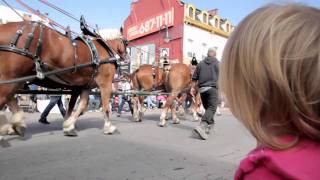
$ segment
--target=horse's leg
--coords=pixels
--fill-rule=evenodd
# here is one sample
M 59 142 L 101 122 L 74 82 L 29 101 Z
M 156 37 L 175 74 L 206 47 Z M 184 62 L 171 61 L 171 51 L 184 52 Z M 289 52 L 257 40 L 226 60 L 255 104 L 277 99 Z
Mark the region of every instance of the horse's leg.
M 78 93 L 73 93 L 72 95 L 71 93 L 71 97 L 70 100 L 68 104 L 68 108 L 65 116 L 64 119 L 67 119 L 71 116 L 75 106 L 77 99 L 78 98 L 80 94 Z
M 81 113 L 83 113 L 87 107 L 88 103 L 89 95 L 90 90 L 82 90 L 80 96 L 80 100 L 79 105 L 76 111 L 73 113 L 71 115 L 66 121 L 64 121 L 63 125 L 63 129 L 64 135 L 69 136 L 77 136 L 77 134 L 75 128 L 75 124 L 77 120 Z
M 177 93 L 172 93 L 172 102 L 170 107 L 171 107 L 172 118 L 173 124 L 179 124 L 180 122 L 179 118 L 177 117 L 176 106 L 178 103 L 175 102 L 176 98 L 177 100 Z
M 193 119 L 193 121 L 197 122 L 197 121 L 201 120 L 200 119 L 197 112 L 199 111 L 197 111 L 198 107 L 199 106 L 195 103 L 197 102 L 192 102 L 192 107 L 191 108 Z
M 166 119 L 169 109 L 171 109 L 172 114 L 172 118 L 174 119 L 173 115 L 175 115 L 176 120 L 177 118 L 175 113 L 173 113 L 173 111 L 175 112 L 174 108 L 172 108 L 174 100 L 176 97 L 177 96 L 176 93 L 173 93 L 167 98 L 166 103 L 164 109 L 162 112 L 161 116 L 160 117 L 160 121 L 158 125 L 161 127 L 164 127 L 166 124 Z
M 187 96 L 185 93 L 183 94 L 178 98 L 177 97 L 178 103 L 178 112 L 180 116 L 183 116 L 185 113 L 185 109 L 184 107 L 186 102 Z
M 191 107 L 190 107 L 193 118 L 193 121 L 196 122 L 200 120 L 200 117 L 198 115 L 198 110 L 199 106 L 198 108 L 199 104 L 198 99 L 198 93 L 196 96 L 192 96 L 192 102 Z
M 11 118 L 10 122 L 12 125 L 12 127 L 17 134 L 23 137 L 25 132 L 26 126 L 24 119 L 24 113 L 22 109 L 18 104 L 18 102 L 16 98 L 12 97 L 7 104 L 8 105 L 11 112 L 13 113 Z
M 11 124 L 8 120 L 3 112 L 1 112 L 0 117 L 0 136 L 3 136 L 9 134 L 15 134 L 15 130 L 19 135 L 23 135 L 24 132 L 26 127 L 23 121 L 22 120 L 22 113 L 23 115 L 21 108 L 17 105 L 17 100 L 13 98 L 13 94 L 19 86 L 19 84 L 8 84 L 10 85 L 0 86 L 0 95 L 1 93 L 0 100 L 0 111 L 4 108 L 6 104 L 8 105 L 10 109 L 14 111 L 12 117 Z M 13 126 L 13 124 L 15 129 L 14 131 Z M 0 74 L 1 78 L 2 74 Z M 0 79 L 4 79 L 6 78 L 2 78 Z M 10 78 L 11 77 L 7 78 L 10 79 Z
M 110 119 L 110 108 L 109 103 L 110 97 L 112 92 L 111 85 L 108 85 L 104 83 L 102 83 L 99 85 L 101 92 L 102 104 L 104 115 L 105 124 L 104 125 L 104 134 L 112 134 L 117 130 L 116 126 L 112 125 L 112 123 Z M 111 83 L 111 80 L 110 81 Z
M 139 103 L 139 98 L 137 97 L 132 97 L 133 109 L 133 119 L 135 122 L 139 122 L 140 121 L 139 118 L 139 107 L 138 109 Z
M 2 140 L 4 135 L 10 134 L 14 134 L 14 131 L 12 127 L 12 124 L 10 124 L 7 118 L 3 112 L 1 112 L 0 117 L 0 140 Z M 1 96 L 3 97 L 0 97 L 0 109 L 3 109 L 6 103 L 7 99 L 5 96 Z
M 144 106 L 144 96 L 139 96 L 138 99 L 138 103 L 139 101 L 138 106 L 139 112 L 138 110 L 139 114 L 138 112 L 138 119 L 140 123 L 142 121 L 144 116 L 144 111 L 145 113 L 146 109 Z

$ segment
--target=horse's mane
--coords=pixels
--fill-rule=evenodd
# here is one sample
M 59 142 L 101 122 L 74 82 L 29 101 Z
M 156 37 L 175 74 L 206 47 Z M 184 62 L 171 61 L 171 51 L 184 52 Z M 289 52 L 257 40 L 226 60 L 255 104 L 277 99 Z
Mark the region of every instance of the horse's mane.
M 120 30 L 116 29 L 101 29 L 103 30 L 99 30 L 99 33 L 104 40 L 113 40 L 122 38 L 122 34 L 121 34 Z

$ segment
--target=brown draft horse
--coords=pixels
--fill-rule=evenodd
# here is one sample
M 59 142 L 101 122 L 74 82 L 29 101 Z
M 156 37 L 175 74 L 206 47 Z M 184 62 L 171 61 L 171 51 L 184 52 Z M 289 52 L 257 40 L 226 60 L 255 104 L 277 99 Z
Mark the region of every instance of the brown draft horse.
M 79 90 L 80 98 L 80 102 L 76 111 L 71 114 L 72 110 L 69 110 L 66 116 L 66 120 L 63 124 L 63 130 L 66 135 L 76 135 L 75 126 L 77 119 L 87 106 L 89 91 L 92 88 L 99 87 L 101 92 L 103 111 L 105 123 L 104 124 L 104 134 L 111 134 L 116 131 L 116 127 L 111 122 L 110 118 L 109 101 L 112 89 L 112 81 L 117 68 L 114 64 L 102 64 L 97 67 L 95 76 L 93 77 L 94 67 L 88 67 L 76 70 L 67 74 L 59 75 L 59 78 L 68 83 L 68 86 L 58 83 L 54 83 L 54 80 L 48 81 L 46 79 L 39 83 L 45 86 L 67 88 L 74 87 Z M 87 45 L 82 40 L 75 40 L 76 46 L 75 49 L 68 37 L 48 27 L 43 27 L 42 52 L 39 56 L 42 62 L 51 66 L 56 69 L 61 68 L 72 67 L 76 64 L 82 64 L 91 62 L 91 52 Z M 15 132 L 20 135 L 24 135 L 24 131 L 26 127 L 23 117 L 23 110 L 18 106 L 17 101 L 14 97 L 16 91 L 22 87 L 25 82 L 20 83 L 0 85 L 0 110 L 7 104 L 13 114 L 9 122 L 4 115 L 0 115 L 0 135 L 11 134 Z M 15 53 L 6 51 L 0 51 L 0 80 L 8 80 L 35 74 L 35 65 L 34 60 L 29 57 Z M 28 38 L 28 33 L 32 31 L 34 22 L 25 22 L 9 23 L 0 26 L 0 45 L 9 45 L 19 28 L 24 27 L 24 30 L 15 47 L 23 49 Z M 118 54 L 122 59 L 126 59 L 126 47 L 122 40 L 114 38 L 110 45 Z M 109 53 L 106 50 L 96 39 L 92 40 L 96 48 L 100 59 L 106 59 L 110 57 Z M 33 53 L 36 51 L 37 44 L 36 40 L 40 38 L 40 28 L 38 26 L 34 28 L 34 40 L 30 45 L 29 51 Z M 77 57 L 75 62 L 76 55 Z
M 131 79 L 132 85 L 135 90 L 151 91 L 154 89 L 159 90 L 163 90 L 166 92 L 171 92 L 166 102 L 165 107 L 160 117 L 160 121 L 158 125 L 163 128 L 166 124 L 167 114 L 170 108 L 171 110 L 173 123 L 176 124 L 181 123 L 177 116 L 176 110 L 174 104 L 174 102 L 182 91 L 189 91 L 188 89 L 190 86 L 191 81 L 190 70 L 188 66 L 184 64 L 180 63 L 171 65 L 170 70 L 163 70 L 158 67 L 154 67 L 151 65 L 143 65 L 139 67 L 136 71 L 131 74 Z M 143 117 L 144 109 L 143 103 L 144 97 L 134 97 L 133 99 L 134 113 L 134 117 L 133 117 L 135 121 L 141 121 Z M 155 76 L 152 75 L 155 74 Z

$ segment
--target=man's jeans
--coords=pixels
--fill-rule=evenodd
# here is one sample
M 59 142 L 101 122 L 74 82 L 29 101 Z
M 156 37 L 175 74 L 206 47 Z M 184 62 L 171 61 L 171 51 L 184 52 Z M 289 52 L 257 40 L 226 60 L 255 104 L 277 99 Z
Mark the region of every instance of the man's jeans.
M 205 109 L 205 112 L 203 116 L 201 121 L 204 122 L 208 123 L 208 125 L 210 125 L 214 123 L 214 115 L 216 112 L 217 107 L 218 103 L 218 89 L 213 87 L 206 91 L 200 94 L 201 96 L 202 103 Z
M 51 96 L 50 99 L 50 101 L 48 105 L 41 115 L 41 119 L 43 119 L 47 117 L 53 107 L 57 104 L 61 113 L 64 118 L 66 113 L 66 112 L 63 106 L 62 99 L 61 101 L 61 96 Z
M 131 114 L 133 114 L 133 109 L 131 99 L 129 97 L 127 98 L 122 97 L 121 103 L 119 105 L 118 110 L 118 114 L 121 114 L 123 107 L 126 102 L 128 103 Z

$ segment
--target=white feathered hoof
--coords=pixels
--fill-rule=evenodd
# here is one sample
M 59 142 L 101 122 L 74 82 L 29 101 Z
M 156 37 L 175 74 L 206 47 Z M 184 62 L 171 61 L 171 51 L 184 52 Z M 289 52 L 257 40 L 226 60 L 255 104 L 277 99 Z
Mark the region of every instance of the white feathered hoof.
M 158 124 L 159 127 L 165 127 L 166 125 L 166 120 L 164 119 L 160 119 L 160 122 Z
M 197 122 L 201 119 L 200 118 L 195 112 L 193 115 L 193 122 Z
M 10 135 L 17 135 L 17 134 L 13 128 L 14 127 L 10 126 L 7 131 L 7 134 Z
M 64 136 L 70 137 L 74 137 L 78 136 L 77 131 L 74 129 L 69 129 L 71 130 L 66 130 L 62 133 L 64 133 Z
M 179 107 L 178 112 L 179 117 L 180 116 L 184 116 L 185 115 L 185 111 L 183 107 Z
M 111 125 L 108 125 L 104 126 L 104 134 L 109 135 L 110 135 L 114 134 L 117 130 L 116 126 L 109 124 Z
M 138 122 L 139 120 L 138 116 L 136 115 L 134 115 L 132 119 L 134 122 Z
M 138 118 L 139 122 L 142 122 L 144 116 L 144 112 L 139 112 L 139 114 Z
M 173 120 L 173 124 L 180 124 L 180 119 L 177 118 Z
M 73 137 L 77 136 L 77 132 L 75 128 L 74 124 L 69 124 L 65 123 L 67 122 L 66 120 L 63 124 L 63 131 L 64 135 L 69 137 Z
M 141 121 L 138 117 L 134 117 L 133 120 L 135 122 L 141 122 Z
M 16 134 L 22 137 L 26 136 L 25 135 L 26 127 L 26 125 L 20 124 L 13 124 L 13 126 L 12 127 Z
M 141 107 L 140 110 L 140 112 L 144 113 L 144 111 L 145 113 L 147 109 L 145 107 Z

